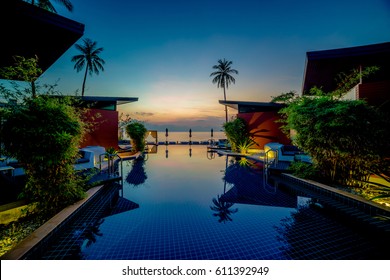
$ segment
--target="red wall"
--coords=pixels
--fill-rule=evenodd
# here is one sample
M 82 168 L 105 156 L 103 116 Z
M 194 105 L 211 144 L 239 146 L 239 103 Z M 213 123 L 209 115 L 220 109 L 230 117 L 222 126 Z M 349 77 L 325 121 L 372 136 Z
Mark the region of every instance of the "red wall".
M 384 106 L 389 109 L 390 105 L 390 81 L 382 81 L 380 82 L 364 83 L 359 85 L 359 99 L 364 99 L 368 102 L 367 103 L 373 106 Z
M 263 149 L 265 144 L 272 142 L 277 142 L 288 145 L 292 143 L 287 136 L 282 132 L 280 128 L 281 124 L 276 122 L 279 118 L 278 112 L 270 112 L 241 113 L 236 116 L 245 120 L 248 126 L 251 136 L 256 143 L 258 147 L 252 147 Z
M 81 143 L 80 147 L 93 146 L 102 146 L 106 148 L 112 147 L 117 148 L 118 146 L 118 111 L 113 111 L 97 109 L 89 109 L 85 114 L 85 121 L 92 124 L 92 131 L 88 132 L 85 137 L 84 141 Z

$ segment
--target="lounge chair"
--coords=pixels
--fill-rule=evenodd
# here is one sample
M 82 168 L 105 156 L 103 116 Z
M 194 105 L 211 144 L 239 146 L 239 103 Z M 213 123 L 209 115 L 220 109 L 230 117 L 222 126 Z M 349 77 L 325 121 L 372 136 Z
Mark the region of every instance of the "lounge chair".
M 94 152 L 87 149 L 80 149 L 79 151 L 80 157 L 81 158 L 77 159 L 75 165 L 74 164 L 75 170 L 80 170 L 94 168 L 95 164 Z

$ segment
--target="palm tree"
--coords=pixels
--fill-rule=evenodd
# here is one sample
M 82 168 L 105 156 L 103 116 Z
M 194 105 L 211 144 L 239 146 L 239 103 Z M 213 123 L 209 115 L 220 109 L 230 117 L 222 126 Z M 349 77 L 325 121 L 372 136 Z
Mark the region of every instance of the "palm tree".
M 77 49 L 82 53 L 72 57 L 71 61 L 76 63 L 75 64 L 74 68 L 79 72 L 86 66 L 82 88 L 82 96 L 84 96 L 85 85 L 86 81 L 87 74 L 88 72 L 91 77 L 93 73 L 99 75 L 99 70 L 104 71 L 104 67 L 105 61 L 98 56 L 103 50 L 103 48 L 97 48 L 97 42 L 87 38 L 83 40 L 84 44 L 83 45 L 75 44 L 76 49 Z
M 231 83 L 235 84 L 235 78 L 230 74 L 238 74 L 238 71 L 234 69 L 231 69 L 232 61 L 227 61 L 226 59 L 220 60 L 222 59 L 218 60 L 218 64 L 213 66 L 212 68 L 218 70 L 210 74 L 210 77 L 214 76 L 212 83 L 217 84 L 218 88 L 223 86 L 224 94 L 224 100 L 226 103 L 226 90 Z M 225 107 L 226 123 L 228 120 L 227 106 L 225 104 Z
M 50 0 L 30 0 L 25 2 L 29 2 L 33 5 L 35 5 L 46 10 L 50 11 L 54 13 L 57 13 L 56 9 L 55 9 Z M 72 3 L 68 0 L 54 0 L 57 2 L 62 5 L 69 11 L 73 11 L 73 7 Z

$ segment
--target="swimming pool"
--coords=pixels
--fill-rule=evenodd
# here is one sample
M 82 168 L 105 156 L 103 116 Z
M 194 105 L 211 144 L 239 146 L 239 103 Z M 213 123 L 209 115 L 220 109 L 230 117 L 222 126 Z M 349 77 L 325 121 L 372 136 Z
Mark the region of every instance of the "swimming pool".
M 92 208 L 89 220 L 78 221 L 54 241 L 45 252 L 34 258 L 45 259 L 81 259 L 104 260 L 115 259 L 119 260 L 144 259 L 153 260 L 264 259 L 270 260 L 281 259 L 388 259 L 389 255 L 383 248 L 382 243 L 362 230 L 346 225 L 319 207 L 314 207 L 310 197 L 301 193 L 297 195 L 282 186 L 263 185 L 262 167 L 244 159 L 208 154 L 205 146 L 176 145 L 167 147 L 159 146 L 156 154 L 148 154 L 144 160 L 129 161 L 124 163 L 124 185 L 117 203 L 110 211 L 97 211 Z

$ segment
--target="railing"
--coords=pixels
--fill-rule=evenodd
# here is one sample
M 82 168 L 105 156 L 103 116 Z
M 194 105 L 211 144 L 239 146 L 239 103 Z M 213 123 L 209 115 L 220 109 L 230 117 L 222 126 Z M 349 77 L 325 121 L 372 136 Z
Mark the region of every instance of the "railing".
M 123 160 L 117 153 L 113 154 L 111 154 L 106 152 L 104 153 L 99 155 L 99 169 L 101 173 L 105 171 L 107 172 L 107 176 L 109 177 L 113 177 L 116 175 L 121 177 L 121 186 L 123 186 Z M 105 168 L 102 164 L 103 162 L 107 162 L 107 168 Z M 118 163 L 120 164 L 120 168 L 118 168 Z M 103 160 L 107 158 L 107 161 Z
M 272 186 L 268 184 L 269 174 L 269 167 L 274 166 L 276 166 L 278 163 L 278 150 L 274 149 L 270 149 L 266 151 L 264 157 L 264 161 L 263 180 L 263 185 L 265 190 L 268 186 Z M 270 153 L 272 152 L 274 153 L 274 157 L 270 157 Z M 274 186 L 273 191 L 274 192 L 276 192 L 276 188 Z

